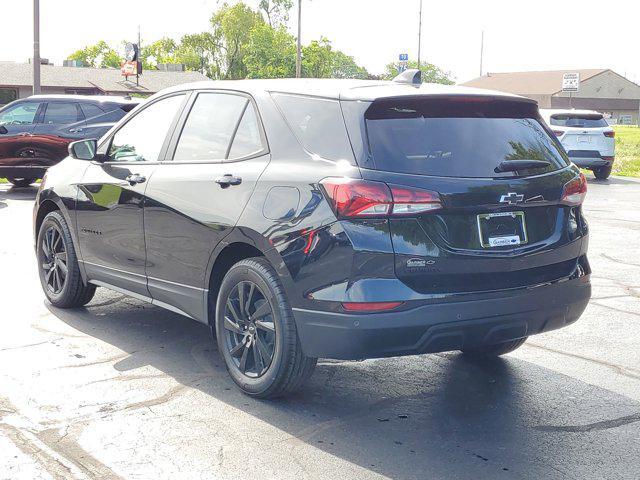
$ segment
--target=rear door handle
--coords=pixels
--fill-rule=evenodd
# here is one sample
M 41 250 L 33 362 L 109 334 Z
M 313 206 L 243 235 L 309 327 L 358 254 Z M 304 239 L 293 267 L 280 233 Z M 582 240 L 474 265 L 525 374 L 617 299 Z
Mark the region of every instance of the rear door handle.
M 140 184 L 145 182 L 147 178 L 139 174 L 131 174 L 126 177 L 125 180 L 132 186 L 136 184 Z
M 71 133 L 81 133 L 83 130 L 83 128 L 72 128 L 68 131 Z
M 221 177 L 215 179 L 215 183 L 219 184 L 222 188 L 228 188 L 229 186 L 233 186 L 238 185 L 242 183 L 242 179 L 240 177 L 236 177 L 231 174 L 226 174 Z

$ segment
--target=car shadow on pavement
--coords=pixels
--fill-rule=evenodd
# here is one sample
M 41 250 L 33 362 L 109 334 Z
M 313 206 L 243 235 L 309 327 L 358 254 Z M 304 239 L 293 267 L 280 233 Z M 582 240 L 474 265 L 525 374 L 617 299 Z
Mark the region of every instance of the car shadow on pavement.
M 8 206 L 5 200 L 29 201 L 33 201 L 35 198 L 38 190 L 37 186 L 21 187 L 14 187 L 10 185 L 4 184 L 0 184 L 0 208 L 4 208 Z
M 620 418 L 632 418 L 640 409 L 635 402 L 608 391 L 525 361 L 510 357 L 484 361 L 471 361 L 458 354 L 452 353 L 356 362 L 320 361 L 313 377 L 302 391 L 287 398 L 268 401 L 254 400 L 240 393 L 229 378 L 207 327 L 156 307 L 110 293 L 94 300 L 86 309 L 64 310 L 48 307 L 53 314 L 72 328 L 126 352 L 127 357 L 112 361 L 113 369 L 124 375 L 134 375 L 134 370 L 148 365 L 164 373 L 182 384 L 242 410 L 262 422 L 266 422 L 290 435 L 278 448 L 289 450 L 292 456 L 303 452 L 295 447 L 310 446 L 371 471 L 392 478 L 566 478 L 628 478 L 635 459 L 631 446 L 638 439 L 632 423 L 620 422 Z

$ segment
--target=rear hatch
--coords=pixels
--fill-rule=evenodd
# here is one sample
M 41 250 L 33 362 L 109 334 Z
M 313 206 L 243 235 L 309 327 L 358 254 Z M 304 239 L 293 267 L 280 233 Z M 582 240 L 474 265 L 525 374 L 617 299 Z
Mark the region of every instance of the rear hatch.
M 592 156 L 588 152 L 598 152 L 599 156 L 614 156 L 614 135 L 613 130 L 608 124 L 601 114 L 577 113 L 563 113 L 551 115 L 550 120 L 551 127 L 559 137 L 563 146 L 568 153 L 570 157 L 588 157 Z
M 369 105 L 363 115 L 365 147 L 360 163 L 363 179 L 388 184 L 396 205 L 417 200 L 416 206 L 402 206 L 388 216 L 395 258 L 396 276 L 420 293 L 468 292 L 512 288 L 549 282 L 571 274 L 576 268 L 581 251 L 582 221 L 579 208 L 586 186 L 575 167 L 571 167 L 557 140 L 539 117 L 536 104 L 525 100 L 483 96 L 465 97 L 419 97 L 380 99 Z M 432 199 L 432 205 L 421 212 L 419 198 Z

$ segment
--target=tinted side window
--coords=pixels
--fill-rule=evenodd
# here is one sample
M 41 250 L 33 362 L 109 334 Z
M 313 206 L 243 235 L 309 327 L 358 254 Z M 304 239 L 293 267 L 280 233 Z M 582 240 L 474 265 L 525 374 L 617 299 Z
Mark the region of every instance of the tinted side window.
M 63 124 L 74 123 L 80 120 L 76 103 L 58 102 L 50 102 L 47 106 L 44 117 L 43 124 Z
M 189 161 L 194 160 L 208 160 L 225 159 L 235 129 L 248 101 L 245 97 L 231 94 L 215 93 L 200 93 L 192 107 L 179 139 L 173 160 Z
M 185 95 L 175 95 L 155 102 L 137 114 L 126 123 L 114 135 L 110 146 L 108 156 L 111 161 L 158 161 L 160 153 L 169 129 L 183 102 Z
M 95 105 L 89 104 L 80 104 L 84 115 L 86 119 L 90 119 L 97 116 L 101 115 L 106 112 L 102 110 L 102 109 Z
M 250 102 L 246 108 L 235 135 L 233 141 L 228 157 L 230 159 L 236 159 L 250 156 L 263 150 L 264 146 L 262 142 L 260 127 L 256 111 Z
M 274 94 L 273 97 L 283 113 L 287 122 L 304 148 L 309 152 L 331 160 L 353 160 L 353 154 L 346 130 L 340 105 L 337 100 L 333 100 L 282 94 Z
M 0 125 L 25 125 L 32 124 L 35 118 L 37 111 L 41 104 L 40 102 L 26 102 L 8 108 L 0 114 Z

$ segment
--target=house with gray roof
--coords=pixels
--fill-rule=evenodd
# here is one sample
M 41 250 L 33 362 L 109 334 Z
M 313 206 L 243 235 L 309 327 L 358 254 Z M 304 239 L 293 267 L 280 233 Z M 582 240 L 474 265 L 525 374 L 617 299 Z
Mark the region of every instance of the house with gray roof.
M 81 67 L 41 65 L 41 86 L 42 94 L 76 94 L 99 95 L 119 95 L 140 94 L 145 96 L 153 94 L 165 88 L 177 85 L 196 81 L 207 80 L 206 76 L 198 72 L 190 71 L 176 71 L 144 70 L 137 84 L 135 77 L 124 78 L 119 69 L 107 68 L 102 69 Z M 28 63 L 0 62 L 0 106 L 16 99 L 30 96 L 32 92 L 32 65 Z
M 573 108 L 577 109 L 594 110 L 601 112 L 615 123 L 628 124 L 638 124 L 640 107 L 640 86 L 621 75 L 609 69 L 579 69 L 573 70 L 538 71 L 498 73 L 489 73 L 464 83 L 462 85 L 511 93 L 531 98 L 537 101 L 541 108 L 560 109 Z M 563 73 L 580 73 L 580 86 L 579 91 L 571 94 L 562 91 L 562 83 Z

